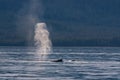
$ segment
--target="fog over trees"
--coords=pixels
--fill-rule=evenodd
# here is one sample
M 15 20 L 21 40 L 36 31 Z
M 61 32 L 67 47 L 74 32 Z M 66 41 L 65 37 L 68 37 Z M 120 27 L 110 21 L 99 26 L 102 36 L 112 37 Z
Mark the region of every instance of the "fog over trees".
M 52 40 L 53 44 L 53 46 L 120 46 L 120 9 L 120 0 L 39 0 L 38 5 L 42 5 L 37 8 L 38 12 L 35 11 L 38 16 L 40 22 L 46 22 L 47 25 L 51 35 L 50 36 Z M 18 16 L 23 16 L 20 18 L 25 18 L 26 13 L 27 15 L 27 10 L 30 11 L 28 7 L 31 5 L 29 0 L 0 0 L 0 46 L 7 46 L 11 45 L 13 46 L 17 46 L 34 45 L 34 39 L 33 41 L 34 33 L 34 25 L 29 25 L 31 26 L 30 28 L 27 24 L 26 26 L 22 26 L 23 22 L 21 22 L 23 20 L 18 20 Z M 28 30 L 29 28 L 31 33 L 30 38 L 25 38 L 29 36 Z M 24 22 L 26 23 L 30 20 L 29 19 L 28 17 Z M 23 14 L 22 12 L 23 9 Z

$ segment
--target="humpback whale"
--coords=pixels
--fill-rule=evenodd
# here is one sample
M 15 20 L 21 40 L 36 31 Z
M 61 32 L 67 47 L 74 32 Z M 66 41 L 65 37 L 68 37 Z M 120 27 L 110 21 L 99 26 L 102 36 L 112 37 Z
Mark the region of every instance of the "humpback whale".
M 63 62 L 63 59 L 58 59 L 56 60 L 52 60 L 52 62 Z
M 51 62 L 76 62 L 77 61 L 78 62 L 80 60 L 76 60 L 72 59 L 74 60 L 70 60 L 58 59 L 54 59 L 56 60 L 51 60 Z

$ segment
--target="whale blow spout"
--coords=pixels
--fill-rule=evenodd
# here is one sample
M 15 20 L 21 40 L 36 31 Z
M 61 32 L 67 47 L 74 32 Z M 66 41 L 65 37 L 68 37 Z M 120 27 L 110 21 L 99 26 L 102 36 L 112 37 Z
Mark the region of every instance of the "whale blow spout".
M 45 23 L 37 23 L 35 27 L 35 34 L 34 38 L 35 42 L 35 45 L 37 49 L 36 51 L 38 55 L 39 54 L 40 55 L 40 59 L 46 59 L 47 56 L 50 52 L 51 54 L 52 49 L 52 45 L 51 41 L 49 37 L 49 30 L 48 32 L 47 27 Z

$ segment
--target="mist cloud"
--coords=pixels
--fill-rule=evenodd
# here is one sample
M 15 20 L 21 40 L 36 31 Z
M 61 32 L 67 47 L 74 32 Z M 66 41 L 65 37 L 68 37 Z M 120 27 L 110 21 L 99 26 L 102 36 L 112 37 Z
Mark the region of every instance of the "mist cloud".
M 42 21 L 43 17 L 43 13 L 44 13 L 42 4 L 41 0 L 29 0 L 25 2 L 24 3 L 20 10 L 18 11 L 17 15 L 16 19 L 17 17 L 16 23 L 17 29 L 17 33 L 19 37 L 26 41 L 27 41 L 28 45 L 29 44 L 35 40 L 33 40 L 34 32 L 34 27 L 36 23 Z

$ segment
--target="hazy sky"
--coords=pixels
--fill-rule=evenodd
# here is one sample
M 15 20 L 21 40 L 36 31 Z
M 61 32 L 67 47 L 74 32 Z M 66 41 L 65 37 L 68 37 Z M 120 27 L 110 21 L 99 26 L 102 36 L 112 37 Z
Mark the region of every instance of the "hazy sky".
M 71 37 L 73 43 L 77 41 L 78 42 L 81 40 L 90 40 L 95 39 L 100 40 L 104 40 L 104 39 L 109 42 L 110 41 L 115 39 L 119 39 L 120 41 L 120 0 L 0 0 L 0 39 L 1 43 L 5 43 L 5 44 L 9 43 L 13 41 L 17 43 L 28 42 L 28 43 L 33 41 L 34 31 L 34 26 L 36 23 L 37 22 L 46 22 L 48 26 L 49 32 L 50 30 L 52 40 L 56 42 L 58 41 L 58 43 L 63 41 L 64 42 L 68 41 L 69 43 L 69 39 L 66 39 L 66 37 Z

